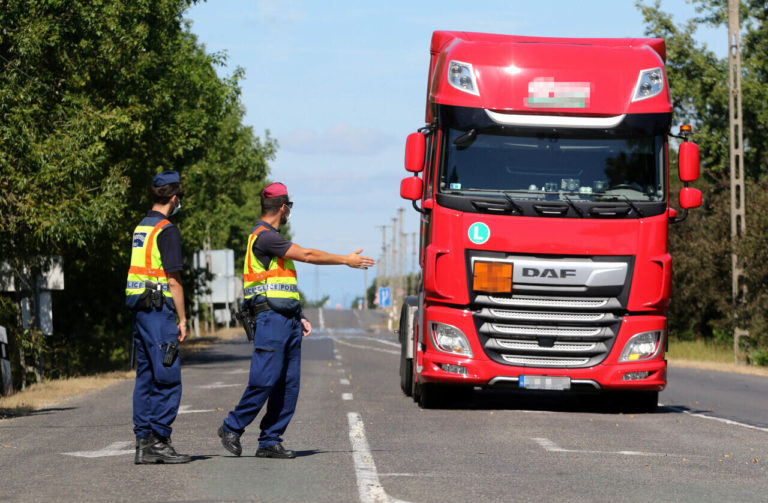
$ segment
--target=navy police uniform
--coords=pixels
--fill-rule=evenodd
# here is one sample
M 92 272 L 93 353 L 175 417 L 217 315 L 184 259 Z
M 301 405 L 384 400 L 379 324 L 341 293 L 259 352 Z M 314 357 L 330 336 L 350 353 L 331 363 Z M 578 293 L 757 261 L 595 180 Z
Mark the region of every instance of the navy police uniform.
M 159 211 L 149 211 L 133 232 L 131 264 L 126 288 L 126 302 L 134 316 L 134 344 L 137 363 L 135 387 L 133 397 L 133 415 L 134 431 L 138 441 L 158 437 L 168 440 L 172 431 L 171 426 L 177 415 L 182 391 L 180 359 L 176 351 L 169 366 L 162 364 L 169 344 L 176 345 L 179 333 L 173 300 L 168 285 L 168 274 L 183 270 L 180 231 Z M 153 184 L 156 187 L 179 182 L 178 172 L 167 171 L 154 177 Z M 153 304 L 148 298 L 152 290 L 162 293 Z
M 228 434 L 242 435 L 245 429 L 256 417 L 266 402 L 267 408 L 260 424 L 259 450 L 281 444 L 283 435 L 295 411 L 299 392 L 302 331 L 301 312 L 295 270 L 292 261 L 282 258 L 290 247 L 292 243 L 281 236 L 276 229 L 263 221 L 258 221 L 251 234 L 244 266 L 245 306 L 251 306 L 256 312 L 256 323 L 248 384 L 238 404 L 224 420 L 220 436 Z

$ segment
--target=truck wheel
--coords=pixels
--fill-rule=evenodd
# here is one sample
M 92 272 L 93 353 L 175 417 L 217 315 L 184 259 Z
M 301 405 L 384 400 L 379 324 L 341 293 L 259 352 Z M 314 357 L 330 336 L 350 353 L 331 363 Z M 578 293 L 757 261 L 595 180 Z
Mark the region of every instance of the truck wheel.
M 658 406 L 658 401 L 659 391 L 640 391 L 627 395 L 631 399 L 630 406 L 633 406 L 637 412 L 644 413 L 652 413 L 656 411 Z
M 400 376 L 400 386 L 403 393 L 407 396 L 411 396 L 413 392 L 413 359 L 408 357 L 409 344 L 413 344 L 412 339 L 414 328 L 418 299 L 413 296 L 407 296 L 404 301 L 401 311 L 398 332 L 398 337 L 401 345 L 399 374 Z
M 424 409 L 431 409 L 440 408 L 444 406 L 446 402 L 446 396 L 444 390 L 441 386 L 433 383 L 425 383 L 419 386 L 419 398 L 418 402 L 420 407 Z
M 405 344 L 401 344 L 400 361 L 400 385 L 401 389 L 406 396 L 412 396 L 413 378 L 413 360 L 406 357 L 407 350 Z
M 613 407 L 624 413 L 651 413 L 655 412 L 658 406 L 658 391 L 625 391 L 616 393 L 613 402 Z

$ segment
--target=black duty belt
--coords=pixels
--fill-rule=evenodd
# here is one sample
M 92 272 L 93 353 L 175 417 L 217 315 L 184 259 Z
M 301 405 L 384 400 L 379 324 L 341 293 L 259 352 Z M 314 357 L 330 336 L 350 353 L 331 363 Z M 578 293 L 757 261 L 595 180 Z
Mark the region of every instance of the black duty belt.
M 261 302 L 263 303 L 253 304 L 250 308 L 253 314 L 257 314 L 271 309 L 267 302 Z

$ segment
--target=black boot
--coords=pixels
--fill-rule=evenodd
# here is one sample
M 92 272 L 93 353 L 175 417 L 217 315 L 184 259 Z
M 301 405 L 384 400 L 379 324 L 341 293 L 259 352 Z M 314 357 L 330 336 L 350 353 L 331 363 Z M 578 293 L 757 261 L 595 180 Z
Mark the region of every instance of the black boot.
M 158 463 L 177 464 L 191 462 L 190 456 L 177 453 L 173 447 L 170 438 L 160 437 L 152 434 L 149 439 L 138 439 L 137 453 L 135 463 L 138 464 L 151 464 Z
M 153 437 L 152 435 L 148 438 L 144 438 L 136 437 L 135 449 L 135 455 L 134 464 L 144 464 L 144 451 L 153 441 Z

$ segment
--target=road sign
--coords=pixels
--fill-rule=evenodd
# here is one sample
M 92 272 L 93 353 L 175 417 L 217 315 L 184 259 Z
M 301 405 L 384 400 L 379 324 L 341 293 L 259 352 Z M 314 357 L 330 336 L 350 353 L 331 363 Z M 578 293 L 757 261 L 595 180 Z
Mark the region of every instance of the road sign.
M 379 307 L 390 307 L 392 302 L 391 295 L 391 291 L 389 287 L 379 287 Z

